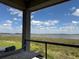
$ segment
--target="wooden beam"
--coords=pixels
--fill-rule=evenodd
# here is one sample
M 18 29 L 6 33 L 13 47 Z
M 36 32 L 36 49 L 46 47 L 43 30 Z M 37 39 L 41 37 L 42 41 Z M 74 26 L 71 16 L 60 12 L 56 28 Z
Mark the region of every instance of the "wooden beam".
M 22 10 L 29 8 L 31 11 L 35 11 L 40 9 L 45 8 L 49 6 L 59 4 L 66 1 L 70 1 L 68 0 L 0 0 L 0 2 L 1 2 L 9 6 L 13 7 L 17 9 Z M 26 5 L 29 4 L 29 6 Z M 29 2 L 29 3 L 28 4 L 28 2 Z
M 29 8 L 31 11 L 35 11 L 45 8 L 59 4 L 69 1 L 71 0 L 49 0 L 49 1 L 38 4 L 34 6 L 32 6 Z
M 29 40 L 30 40 L 30 21 L 31 23 L 30 18 L 30 12 L 27 8 L 27 10 L 23 10 L 23 32 L 22 36 L 23 34 L 22 39 L 22 48 L 25 50 L 30 51 L 30 42 L 26 41 Z
M 24 0 L 0 0 L 0 2 L 4 4 L 12 7 L 17 9 L 22 10 L 26 9 L 26 7 L 23 1 Z

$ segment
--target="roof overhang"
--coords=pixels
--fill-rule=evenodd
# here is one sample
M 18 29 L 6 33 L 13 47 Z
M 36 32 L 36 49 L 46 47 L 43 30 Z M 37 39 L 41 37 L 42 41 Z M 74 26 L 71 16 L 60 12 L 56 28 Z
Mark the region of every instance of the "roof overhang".
M 33 6 L 31 6 L 30 10 L 34 11 L 37 10 L 51 6 L 52 6 L 63 3 L 68 1 L 70 0 L 42 0 L 44 1 Z M 37 1 L 38 1 L 39 0 L 37 0 Z M 32 3 L 31 2 L 31 4 L 32 4 Z
M 16 8 L 17 9 L 24 10 L 26 8 L 24 2 L 21 0 L 0 0 L 0 2 L 12 7 Z
M 27 7 L 27 4 L 29 4 L 29 9 L 32 11 L 38 10 L 52 5 L 60 4 L 60 3 L 68 1 L 69 0 L 30 0 L 32 1 L 28 0 L 1 0 L 0 1 L 1 2 L 8 5 L 18 9 L 23 10 L 27 9 L 26 5 Z M 29 1 L 31 3 L 28 3 L 26 2 Z

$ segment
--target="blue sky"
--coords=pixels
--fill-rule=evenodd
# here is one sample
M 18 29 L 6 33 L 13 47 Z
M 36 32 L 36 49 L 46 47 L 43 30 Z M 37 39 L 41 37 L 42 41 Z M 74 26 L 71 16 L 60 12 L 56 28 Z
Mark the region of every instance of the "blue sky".
M 0 5 L 0 33 L 22 33 L 22 12 L 20 11 L 5 5 L 1 4 Z
M 31 15 L 31 33 L 40 34 L 79 34 L 79 0 L 71 0 L 71 1 L 57 5 L 49 7 L 49 8 L 42 9 L 38 11 L 33 12 Z M 2 4 L 0 4 L 0 33 L 21 33 L 22 31 L 22 12 L 13 8 L 6 6 Z

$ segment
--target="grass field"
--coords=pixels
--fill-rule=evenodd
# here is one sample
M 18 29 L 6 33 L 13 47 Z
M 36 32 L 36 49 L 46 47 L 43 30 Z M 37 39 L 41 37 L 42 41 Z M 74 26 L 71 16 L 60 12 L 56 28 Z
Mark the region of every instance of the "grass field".
M 22 45 L 21 43 L 22 39 L 21 37 L 17 36 L 0 36 L 0 47 L 2 47 L 13 46 L 13 45 L 16 46 L 17 49 L 20 49 Z
M 79 59 L 79 48 L 75 48 L 65 47 L 53 45 L 48 45 L 48 59 Z M 17 49 L 20 49 L 21 47 L 21 39 L 22 41 L 21 37 L 17 36 L 0 36 L 0 47 L 3 47 L 15 45 Z M 45 40 L 55 42 L 62 42 L 70 44 L 79 44 L 79 40 L 65 40 L 61 38 L 57 39 L 47 38 L 37 38 L 33 37 L 30 39 L 35 40 L 43 40 L 44 41 Z M 44 54 L 44 50 L 45 52 L 44 45 L 44 44 L 35 43 L 31 43 L 31 51 L 33 51 L 41 53 L 43 56 Z

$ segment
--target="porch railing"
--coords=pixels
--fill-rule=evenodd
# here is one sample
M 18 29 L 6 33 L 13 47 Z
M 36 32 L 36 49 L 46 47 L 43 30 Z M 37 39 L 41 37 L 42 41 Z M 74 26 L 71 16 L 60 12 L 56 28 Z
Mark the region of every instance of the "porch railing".
M 47 59 L 47 50 L 48 52 L 47 47 L 48 43 L 50 45 L 54 45 L 63 46 L 70 47 L 79 48 L 79 45 L 67 44 L 54 42 L 43 41 L 31 40 L 25 40 L 27 41 L 40 43 L 45 44 L 45 59 Z

